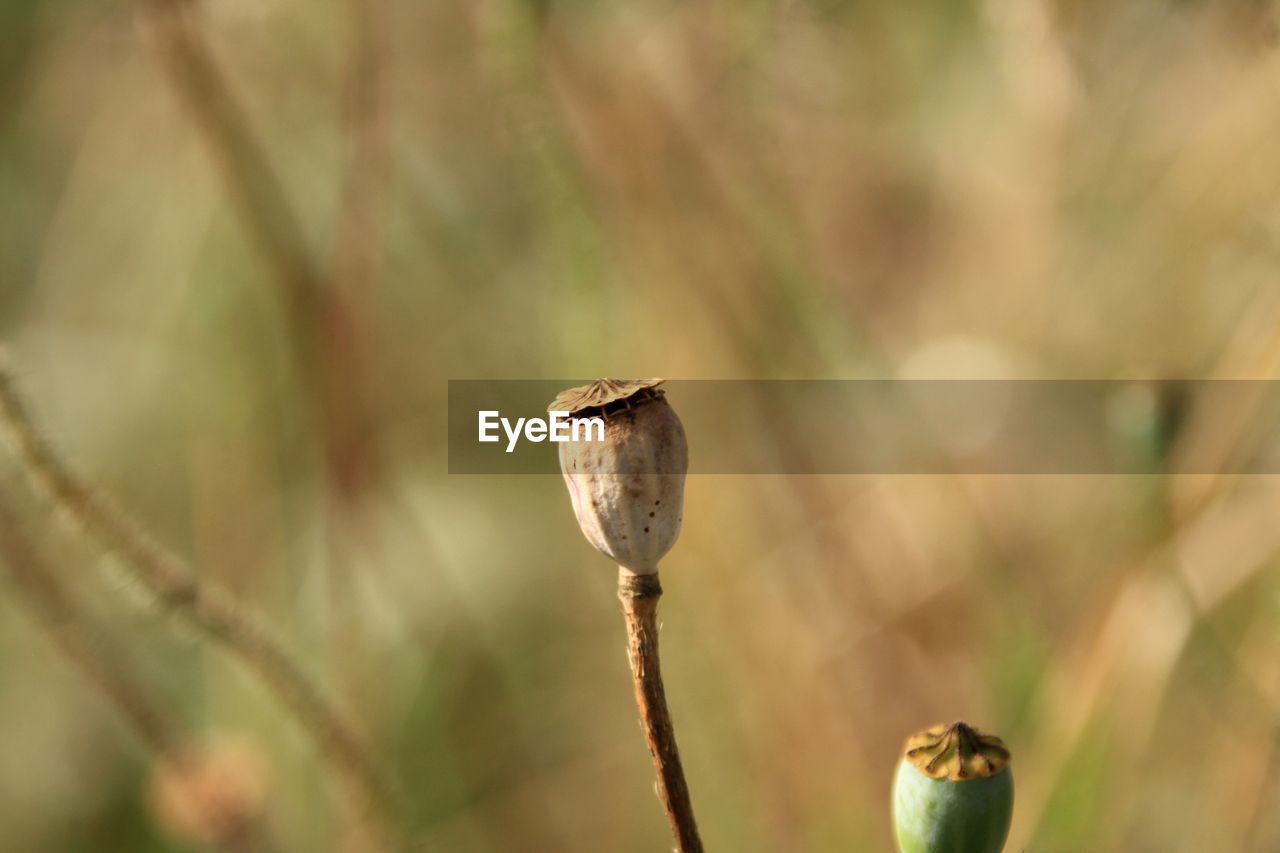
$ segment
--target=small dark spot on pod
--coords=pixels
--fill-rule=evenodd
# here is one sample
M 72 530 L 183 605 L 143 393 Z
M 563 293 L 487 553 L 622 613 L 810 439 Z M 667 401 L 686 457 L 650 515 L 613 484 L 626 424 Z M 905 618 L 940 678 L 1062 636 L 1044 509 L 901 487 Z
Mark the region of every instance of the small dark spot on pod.
M 649 533 L 650 532 L 650 528 L 646 526 L 645 528 L 644 526 L 644 531 L 645 533 Z
M 654 518 L 655 516 L 655 512 L 652 511 L 648 513 L 650 518 Z

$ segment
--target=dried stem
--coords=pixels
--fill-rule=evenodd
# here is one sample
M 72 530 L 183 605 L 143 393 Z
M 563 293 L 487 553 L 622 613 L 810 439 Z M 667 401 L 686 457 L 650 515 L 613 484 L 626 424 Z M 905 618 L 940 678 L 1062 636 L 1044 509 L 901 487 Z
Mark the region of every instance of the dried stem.
M 385 228 L 385 200 L 391 170 L 388 119 L 389 77 L 386 59 L 389 38 L 386 0 L 348 0 L 353 32 L 353 49 L 347 83 L 348 141 L 348 161 L 333 238 L 331 272 L 335 287 L 351 296 L 366 296 L 380 275 L 382 241 Z
M 0 499 L 0 561 L 21 601 L 66 659 L 92 683 L 132 731 L 139 741 L 161 761 L 176 767 L 189 760 L 190 755 L 183 745 L 189 740 L 135 672 L 109 642 L 108 636 L 44 561 L 34 544 L 23 532 L 16 513 Z M 273 848 L 258 822 L 252 819 L 227 827 L 214 846 L 229 853 L 269 850 Z
M 365 501 L 379 478 L 374 412 L 377 408 L 376 332 L 373 314 L 384 239 L 386 194 L 390 170 L 389 148 L 387 43 L 389 39 L 386 0 L 346 0 L 352 37 L 345 101 L 346 166 L 331 244 L 328 280 L 323 296 L 329 304 L 325 315 L 333 319 L 324 333 L 322 370 L 330 379 L 322 433 L 327 479 L 324 506 L 326 527 L 331 659 L 336 689 L 374 722 L 384 716 L 376 712 L 382 695 L 375 667 L 369 667 L 368 633 L 362 630 L 355 575 L 348 548 L 353 537 L 366 538 L 373 532 L 364 513 Z
M 627 625 L 629 658 L 637 704 L 657 776 L 659 793 L 668 816 L 678 853 L 699 853 L 703 850 L 667 704 L 659 661 L 657 607 L 662 591 L 657 574 L 635 575 L 620 569 L 618 591 Z
M 334 274 L 329 274 L 314 260 L 301 223 L 285 192 L 284 184 L 255 135 L 245 112 L 200 28 L 195 5 L 184 0 L 140 0 L 169 80 L 220 168 L 243 227 L 267 265 L 279 290 L 294 349 L 295 366 L 305 391 L 310 414 L 319 426 L 327 471 L 334 490 L 346 498 L 363 494 L 372 475 L 364 337 L 361 313 L 366 310 L 350 283 L 377 275 L 375 243 L 381 226 L 379 181 L 383 179 L 380 101 L 374 100 L 372 130 L 364 131 L 356 162 L 363 163 L 349 181 L 344 197 Z M 358 95 L 367 100 L 380 91 L 379 61 L 372 61 L 373 72 L 362 71 Z M 376 7 L 358 24 L 374 34 L 360 38 L 376 51 L 379 20 Z
M 39 488 L 101 545 L 121 558 L 134 576 L 163 606 L 169 608 L 233 655 L 258 677 L 313 741 L 322 756 L 344 782 L 359 819 L 387 847 L 392 813 L 392 798 L 366 746 L 303 669 L 258 619 L 220 590 L 201 583 L 184 560 L 153 539 L 144 528 L 79 479 L 59 459 L 37 431 L 9 375 L 0 364 L 0 420 L 9 427 L 17 454 Z
M 159 704 L 154 701 L 131 671 L 126 670 L 115 655 L 108 654 L 101 633 L 93 628 L 77 602 L 41 560 L 33 544 L 23 532 L 15 513 L 0 502 L 0 562 L 26 607 L 38 620 L 62 653 L 96 685 L 130 727 L 143 745 L 160 755 L 177 754 L 180 742 L 172 723 Z
M 381 4 L 376 0 L 357 6 L 361 60 L 357 69 L 360 137 L 354 172 L 346 188 L 332 274 L 317 264 L 282 181 L 252 129 L 246 113 L 200 27 L 195 5 L 183 0 L 139 0 L 171 85 L 219 166 L 244 229 L 266 263 L 281 296 L 308 405 L 323 437 L 325 464 L 332 493 L 343 501 L 366 492 L 372 473 L 364 341 L 357 288 L 375 277 L 385 150 L 381 57 Z M 265 627 L 220 592 L 198 585 L 187 563 L 157 543 L 140 526 L 75 478 L 38 437 L 7 378 L 0 374 L 0 408 L 17 433 L 20 453 L 37 480 L 85 529 L 132 565 L 140 580 L 162 603 L 176 610 L 245 662 L 272 690 L 341 776 L 381 847 L 387 846 L 392 799 L 363 743 L 306 674 Z
M 270 266 L 281 290 L 299 342 L 308 339 L 307 331 L 320 326 L 318 293 L 324 281 L 308 250 L 301 226 L 286 197 L 282 183 L 251 131 L 244 112 L 194 19 L 196 6 L 182 0 L 142 0 L 141 4 L 173 88 L 200 131 L 222 172 L 246 231 Z

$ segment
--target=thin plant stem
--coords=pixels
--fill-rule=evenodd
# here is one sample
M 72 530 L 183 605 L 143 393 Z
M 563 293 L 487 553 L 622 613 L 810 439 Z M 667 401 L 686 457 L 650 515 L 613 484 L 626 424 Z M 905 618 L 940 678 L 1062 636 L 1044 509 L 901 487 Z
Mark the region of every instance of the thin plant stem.
M 163 763 L 179 768 L 191 758 L 184 746 L 190 739 L 180 732 L 180 727 L 110 642 L 110 638 L 44 560 L 38 549 L 22 529 L 16 513 L 0 498 L 0 565 L 11 581 L 19 602 L 34 618 L 61 654 L 91 682 L 143 746 Z M 229 853 L 263 853 L 274 848 L 257 820 L 251 820 L 218 838 L 214 846 Z
M 1179 478 L 1171 479 L 1176 526 L 1150 552 L 1142 565 L 1118 590 L 1102 624 L 1116 627 L 1081 639 L 1079 657 L 1063 665 L 1058 678 L 1045 678 L 1032 705 L 1041 722 L 1032 728 L 1047 732 L 1052 726 L 1061 732 L 1039 762 L 1046 780 L 1038 789 L 1022 790 L 1013 839 L 1032 838 L 1039 828 L 1052 796 L 1089 725 L 1100 712 L 1105 692 L 1101 679 L 1122 665 L 1126 655 L 1142 645 L 1136 638 L 1151 621 L 1147 602 L 1154 587 L 1166 578 L 1180 594 L 1188 594 L 1193 605 L 1185 632 L 1180 635 L 1177 653 L 1143 665 L 1154 672 L 1150 677 L 1162 686 L 1169 681 L 1192 628 L 1200 623 L 1233 593 L 1270 567 L 1277 547 L 1264 547 L 1257 559 L 1245 561 L 1246 569 L 1231 573 L 1229 581 L 1210 586 L 1211 594 L 1191 592 L 1205 585 L 1204 576 L 1221 573 L 1219 564 L 1200 574 L 1188 569 L 1184 559 L 1169 559 L 1170 553 L 1176 557 L 1181 543 L 1224 527 L 1223 541 L 1261 541 L 1261 537 L 1244 537 L 1224 531 L 1230 519 L 1249 515 L 1250 498 L 1244 497 L 1238 505 L 1229 504 L 1229 487 L 1240 476 L 1221 471 L 1184 480 L 1185 490 L 1178 491 Z M 1276 325 L 1272 291 L 1263 290 L 1251 308 L 1266 319 L 1266 328 L 1237 333 L 1237 342 L 1220 358 L 1212 376 L 1229 379 L 1270 380 L 1280 372 L 1280 325 Z M 1248 446 L 1245 441 L 1258 416 L 1260 398 L 1256 394 L 1224 424 L 1221 417 L 1198 423 L 1193 419 L 1170 453 L 1176 471 L 1180 460 L 1196 459 L 1198 453 L 1209 453 L 1204 458 L 1220 467 Z M 1263 342 L 1257 349 L 1250 346 L 1257 335 Z M 1125 744 L 1147 741 L 1128 737 Z M 1145 602 L 1141 608 L 1133 606 L 1135 599 Z M 1148 695 L 1161 696 L 1162 692 L 1148 690 Z M 1071 702 L 1058 701 L 1069 693 Z
M 377 450 L 376 335 L 373 315 L 382 257 L 387 183 L 390 172 L 387 103 L 387 19 L 384 0 L 346 0 L 352 40 L 344 97 L 346 164 L 331 242 L 328 281 L 322 296 L 332 307 L 328 314 L 336 319 L 324 333 L 324 373 L 331 377 L 322 433 L 326 479 L 322 511 L 325 518 L 330 662 L 336 691 L 363 715 L 372 730 L 383 720 L 384 691 L 375 666 L 370 666 L 369 636 L 362 623 L 358 579 L 352 558 L 352 541 L 376 548 L 376 535 L 366 515 L 366 499 L 380 478 Z
M 389 89 L 389 71 L 386 59 L 389 38 L 386 0 L 348 0 L 353 36 L 346 98 L 348 159 L 332 243 L 331 276 L 336 287 L 350 296 L 367 296 L 380 276 L 382 242 L 385 229 L 385 199 L 391 172 L 388 111 Z
M 387 191 L 392 172 L 389 127 L 388 11 L 385 0 L 348 0 L 353 42 L 347 81 L 346 113 L 347 161 L 332 240 L 329 279 L 321 295 L 326 301 L 327 327 L 322 329 L 325 373 L 333 377 L 325 413 L 331 488 L 349 513 L 352 503 L 364 497 L 378 475 L 373 414 L 376 407 L 376 340 L 373 312 L 381 271 L 386 222 Z
M 367 367 L 361 313 L 367 311 L 350 282 L 377 274 L 375 249 L 362 247 L 379 241 L 381 195 L 378 187 L 385 171 L 381 159 L 381 101 L 376 102 L 370 143 L 362 142 L 356 162 L 373 161 L 358 168 L 345 189 L 333 274 L 317 263 L 280 176 L 254 132 L 245 111 L 200 27 L 195 4 L 178 0 L 140 0 L 170 84 L 220 169 L 244 230 L 265 262 L 279 292 L 292 343 L 295 366 L 303 386 L 310 415 L 319 426 L 330 487 L 346 498 L 359 497 L 368 489 L 373 470 L 368 410 Z M 382 86 L 377 60 L 372 83 L 360 83 L 359 92 Z
M 33 614 L 63 655 L 94 683 L 146 748 L 160 755 L 176 755 L 180 745 L 175 726 L 159 704 L 155 702 L 132 672 L 126 670 L 117 656 L 106 651 L 103 634 L 91 627 L 87 617 L 68 590 L 42 562 L 33 544 L 22 530 L 15 513 L 0 502 L 0 561 L 26 609 Z
M 657 574 L 637 575 L 619 570 L 618 592 L 627 626 L 629 659 L 636 699 L 649 750 L 655 767 L 659 794 L 668 817 L 678 853 L 702 853 L 703 849 L 666 699 L 659 658 L 657 608 L 662 590 Z
M 357 816 L 383 847 L 389 846 L 393 811 L 392 795 L 366 745 L 310 677 L 260 619 L 217 588 L 200 582 L 187 562 L 154 539 L 147 530 L 74 475 L 39 434 L 10 375 L 0 363 L 0 420 L 9 428 L 16 453 L 37 485 L 94 540 L 121 558 L 136 579 L 158 601 L 223 648 L 255 674 L 305 732 L 334 772 L 342 779 Z
M 168 81 L 219 170 L 246 236 L 263 261 L 283 308 L 294 368 L 304 393 L 305 412 L 315 428 L 324 474 L 322 504 L 328 535 L 326 560 L 330 591 L 335 691 L 375 726 L 376 682 L 366 676 L 377 669 L 363 665 L 365 638 L 353 607 L 356 599 L 346 541 L 369 531 L 362 512 L 379 476 L 373 383 L 375 355 L 371 308 L 381 260 L 386 182 L 390 171 L 387 122 L 386 19 L 384 0 L 350 0 L 355 44 L 348 84 L 349 154 L 327 268 L 308 244 L 303 224 L 269 155 L 200 23 L 197 4 L 180 0 L 140 0 Z
M 330 276 L 316 263 L 299 219 L 280 179 L 198 23 L 194 4 L 177 0 L 139 0 L 170 83 L 219 166 L 246 233 L 263 258 L 281 295 L 296 361 L 312 416 L 320 426 L 326 470 L 332 491 L 342 499 L 367 491 L 371 468 L 363 371 L 352 292 L 331 286 Z M 0 376 L 0 407 L 18 435 L 20 453 L 37 480 L 88 532 L 131 564 L 142 582 L 162 603 L 179 611 L 253 670 L 301 725 L 342 779 L 380 847 L 389 845 L 392 797 L 363 742 L 268 629 L 220 592 L 198 585 L 188 564 L 152 539 L 146 530 L 75 478 L 41 440 L 24 412 L 7 376 Z M 375 188 L 383 170 L 376 166 L 356 181 L 361 187 L 345 216 L 357 224 L 343 224 L 334 275 L 340 281 L 375 275 L 377 269 L 345 244 L 376 235 L 376 229 L 357 235 L 382 201 Z
M 195 20 L 196 5 L 180 0 L 140 0 L 171 85 L 219 165 L 246 232 L 268 264 L 282 293 L 298 341 L 307 339 L 306 329 L 318 328 L 320 303 L 317 295 L 323 284 L 323 275 L 313 261 L 300 223 L 287 199 L 282 182 L 249 127 L 245 114 Z

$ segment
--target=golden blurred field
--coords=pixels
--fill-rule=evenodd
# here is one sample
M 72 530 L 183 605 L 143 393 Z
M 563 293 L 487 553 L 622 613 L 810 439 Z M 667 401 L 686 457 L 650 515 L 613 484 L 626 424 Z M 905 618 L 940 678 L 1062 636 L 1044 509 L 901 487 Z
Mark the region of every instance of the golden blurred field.
M 653 853 L 671 846 L 632 704 L 612 567 L 581 538 L 559 477 L 446 474 L 446 380 L 602 376 L 771 379 L 923 376 L 1274 378 L 1280 367 L 1280 13 L 1270 0 L 1019 1 L 474 0 L 470 3 L 6 0 L 0 15 L 0 332 L 33 418 L 57 453 L 234 603 L 261 618 L 348 716 L 391 781 L 414 849 L 452 853 Z M 1152 476 L 692 476 L 681 540 L 664 562 L 663 667 L 700 824 L 712 851 L 890 851 L 888 788 L 902 738 L 931 722 L 963 718 L 1003 735 L 1016 757 L 1015 853 L 1280 852 L 1280 485 L 1274 477 Z M 236 660 L 149 597 L 58 501 L 35 489 L 10 446 L 0 465 L 0 849 L 7 851 L 187 851 L 227 811 L 250 815 L 257 837 L 240 849 L 334 851 L 377 849 L 355 826 L 342 786 L 288 713 Z M 171 733 L 150 743 L 107 688 L 124 676 Z M 216 756 L 196 780 L 167 777 L 155 742 Z M 1237 438 L 1190 419 L 1172 453 L 1228 452 Z

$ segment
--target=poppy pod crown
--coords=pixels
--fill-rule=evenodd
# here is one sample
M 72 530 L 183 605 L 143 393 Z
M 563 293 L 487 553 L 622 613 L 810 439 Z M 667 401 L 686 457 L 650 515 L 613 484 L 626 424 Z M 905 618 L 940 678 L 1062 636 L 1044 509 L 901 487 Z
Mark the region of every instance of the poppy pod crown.
M 962 722 L 937 725 L 911 736 L 904 747 L 904 756 L 917 770 L 934 779 L 946 779 L 954 781 L 992 776 L 1006 768 L 1010 761 L 1010 753 L 1000 738 L 980 732 Z

